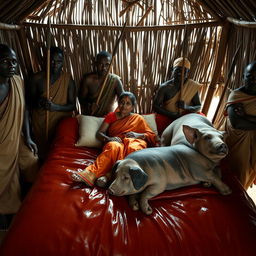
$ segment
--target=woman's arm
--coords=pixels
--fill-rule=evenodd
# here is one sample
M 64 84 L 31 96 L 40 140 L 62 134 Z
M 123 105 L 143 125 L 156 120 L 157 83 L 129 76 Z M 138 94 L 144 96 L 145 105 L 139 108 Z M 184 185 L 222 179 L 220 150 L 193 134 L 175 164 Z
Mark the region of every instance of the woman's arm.
M 103 121 L 103 122 L 97 132 L 96 135 L 97 138 L 104 143 L 106 143 L 110 141 L 116 141 L 121 143 L 123 141 L 118 137 L 110 137 L 106 135 L 108 134 L 106 134 L 110 124 Z

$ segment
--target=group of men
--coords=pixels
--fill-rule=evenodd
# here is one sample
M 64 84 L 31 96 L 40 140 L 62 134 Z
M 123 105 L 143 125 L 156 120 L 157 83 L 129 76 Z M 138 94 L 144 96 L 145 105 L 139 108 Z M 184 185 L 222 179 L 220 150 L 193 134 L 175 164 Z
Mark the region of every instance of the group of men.
M 0 225 L 5 222 L 9 215 L 13 214 L 18 210 L 20 203 L 20 189 L 19 176 L 25 177 L 28 182 L 33 182 L 38 171 L 39 161 L 45 159 L 57 125 L 61 119 L 72 115 L 76 110 L 76 101 L 77 95 L 81 108 L 82 114 L 102 117 L 113 110 L 115 100 L 124 90 L 119 76 L 109 73 L 112 55 L 105 51 L 100 52 L 96 57 L 95 70 L 84 75 L 78 93 L 74 81 L 69 73 L 63 72 L 64 55 L 62 50 L 57 47 L 52 47 L 50 53 L 50 75 L 44 70 L 31 76 L 24 89 L 23 82 L 17 74 L 18 63 L 16 53 L 8 45 L 0 44 L 0 163 Z M 166 117 L 170 122 L 184 114 L 200 111 L 201 105 L 199 94 L 200 84 L 189 78 L 190 63 L 188 59 L 182 57 L 174 60 L 171 79 L 161 84 L 154 99 L 153 107 L 156 112 Z M 229 118 L 227 131 L 231 134 L 231 126 L 234 133 L 238 132 L 245 134 L 246 142 L 251 141 L 252 146 L 243 160 L 251 171 L 242 170 L 243 176 L 240 180 L 246 188 L 252 183 L 256 176 L 255 151 L 253 144 L 256 140 L 256 115 L 255 111 L 256 87 L 256 64 L 254 63 L 245 70 L 245 85 L 237 90 L 232 101 L 228 101 L 227 107 Z M 236 154 L 236 140 L 229 143 L 234 149 L 232 153 L 241 159 L 242 153 Z M 248 101 L 252 102 L 250 110 L 246 106 Z M 242 95 L 237 101 L 236 94 Z M 47 91 L 47 75 L 49 83 Z

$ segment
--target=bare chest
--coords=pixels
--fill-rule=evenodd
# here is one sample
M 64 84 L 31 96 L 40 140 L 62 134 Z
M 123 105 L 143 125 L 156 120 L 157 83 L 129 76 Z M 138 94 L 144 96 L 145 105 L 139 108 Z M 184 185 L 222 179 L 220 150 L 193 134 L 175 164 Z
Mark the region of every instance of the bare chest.
M 4 85 L 0 85 L 0 103 L 1 105 L 7 96 L 9 92 L 10 88 L 8 84 L 2 84 Z

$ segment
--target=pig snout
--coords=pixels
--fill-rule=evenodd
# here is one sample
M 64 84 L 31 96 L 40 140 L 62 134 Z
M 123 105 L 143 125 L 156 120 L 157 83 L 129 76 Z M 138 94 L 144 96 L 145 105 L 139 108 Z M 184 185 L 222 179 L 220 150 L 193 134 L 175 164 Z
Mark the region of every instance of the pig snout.
M 117 196 L 121 196 L 125 193 L 124 192 L 119 186 L 113 184 L 109 186 L 108 191 L 109 194 Z
M 227 154 L 228 152 L 228 148 L 226 144 L 225 143 L 221 143 L 223 144 L 218 145 L 216 149 L 217 151 L 217 153 L 222 154 Z

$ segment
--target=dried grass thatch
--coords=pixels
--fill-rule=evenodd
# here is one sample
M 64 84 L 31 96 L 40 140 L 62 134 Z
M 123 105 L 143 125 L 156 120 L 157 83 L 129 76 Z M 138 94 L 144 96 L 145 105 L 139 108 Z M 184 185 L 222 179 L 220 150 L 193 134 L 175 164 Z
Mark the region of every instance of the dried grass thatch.
M 192 62 L 191 77 L 203 84 L 201 94 L 204 104 L 204 113 L 208 112 L 212 97 L 222 95 L 223 90 L 234 54 L 240 44 L 237 63 L 231 77 L 227 88 L 235 88 L 241 84 L 242 71 L 246 64 L 255 58 L 255 36 L 253 24 L 256 5 L 253 0 L 235 2 L 231 0 L 221 1 L 199 0 L 151 0 L 147 1 L 109 0 L 96 1 L 90 0 L 57 0 L 37 1 L 21 0 L 19 1 L 6 1 L 0 4 L 0 10 L 6 9 L 0 15 L 1 21 L 9 24 L 22 22 L 23 28 L 17 31 L 17 27 L 6 28 L 0 27 L 0 40 L 9 44 L 18 52 L 21 65 L 21 70 L 25 78 L 31 73 L 44 68 L 43 59 L 45 55 L 47 28 L 47 21 L 50 20 L 52 25 L 51 31 L 53 43 L 63 48 L 65 52 L 65 69 L 71 72 L 78 86 L 83 74 L 91 70 L 94 57 L 97 52 L 104 49 L 111 52 L 125 20 L 127 20 L 127 25 L 113 67 L 113 71 L 121 76 L 126 89 L 132 91 L 138 95 L 138 112 L 147 113 L 152 111 L 152 99 L 160 83 L 168 79 L 168 71 L 174 59 L 185 54 Z M 239 21 L 233 20 L 241 18 L 247 21 L 246 27 L 240 27 Z M 224 25 L 227 17 L 233 26 Z M 15 12 L 7 12 L 11 7 Z

